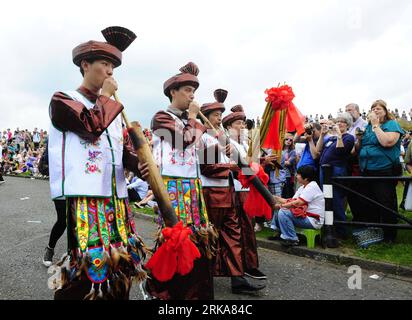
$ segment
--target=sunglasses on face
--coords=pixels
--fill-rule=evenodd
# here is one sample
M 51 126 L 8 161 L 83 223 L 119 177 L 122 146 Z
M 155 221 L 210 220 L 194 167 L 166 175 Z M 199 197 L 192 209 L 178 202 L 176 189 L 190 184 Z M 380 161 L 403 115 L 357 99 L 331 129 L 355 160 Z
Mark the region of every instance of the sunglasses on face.
M 292 141 L 294 140 L 290 138 L 286 138 L 285 141 Z

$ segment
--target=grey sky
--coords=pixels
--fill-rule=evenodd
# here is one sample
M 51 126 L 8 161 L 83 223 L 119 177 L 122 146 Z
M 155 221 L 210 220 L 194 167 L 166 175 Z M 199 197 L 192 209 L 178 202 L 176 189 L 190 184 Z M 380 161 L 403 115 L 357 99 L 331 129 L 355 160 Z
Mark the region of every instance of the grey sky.
M 226 101 L 227 112 L 233 105 L 243 104 L 249 117 L 262 115 L 265 105 L 264 89 L 285 82 L 292 86 L 296 95 L 295 103 L 304 114 L 336 114 L 337 109 L 355 101 L 364 109 L 368 109 L 373 101 L 381 98 L 387 101 L 391 109 L 409 110 L 412 106 L 412 65 L 409 61 L 412 56 L 412 25 L 409 20 L 412 15 L 412 3 L 407 0 L 388 1 L 379 0 L 245 1 L 158 1 L 70 1 L 22 1 L 2 4 L 3 17 L 0 21 L 0 33 L 2 72 L 0 83 L 0 129 L 48 127 L 48 104 L 54 91 L 76 89 L 81 82 L 81 75 L 71 60 L 71 48 L 87 40 L 104 40 L 99 31 L 110 25 L 121 25 L 134 31 L 138 38 L 124 54 L 123 65 L 114 71 L 119 85 L 119 95 L 131 120 L 139 120 L 146 127 L 156 111 L 167 106 L 168 101 L 162 92 L 163 82 L 188 61 L 194 61 L 199 67 L 200 86 L 195 99 L 201 103 L 212 102 L 214 88 L 224 88 L 230 92 Z

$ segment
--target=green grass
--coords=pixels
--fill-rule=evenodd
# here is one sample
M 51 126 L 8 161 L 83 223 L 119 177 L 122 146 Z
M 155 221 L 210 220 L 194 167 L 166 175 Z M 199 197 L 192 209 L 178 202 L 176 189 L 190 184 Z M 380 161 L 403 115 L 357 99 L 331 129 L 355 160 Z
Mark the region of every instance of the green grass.
M 154 216 L 154 212 L 153 208 L 138 208 L 135 206 L 131 204 L 130 206 L 133 213 L 138 213 L 145 214 L 149 215 Z
M 359 257 L 370 260 L 380 261 L 405 266 L 412 267 L 412 230 L 398 230 L 396 241 L 392 244 L 381 243 L 373 245 L 366 249 L 362 249 L 357 246 L 353 239 L 343 241 L 340 250 L 343 250 L 346 254 Z M 265 227 L 262 231 L 256 233 L 257 238 L 265 239 L 269 236 L 273 235 L 273 231 Z M 401 203 L 403 192 L 403 185 L 398 184 L 397 189 L 398 203 Z M 412 212 L 407 212 L 399 208 L 399 213 L 411 219 L 412 219 Z M 352 215 L 349 208 L 347 214 L 348 220 L 352 220 Z
M 344 245 L 353 250 L 354 255 L 367 259 L 392 263 L 407 266 L 412 266 L 412 230 L 398 230 L 396 241 L 392 244 L 381 243 L 373 245 L 366 249 L 362 249 L 357 247 L 353 240 L 348 240 Z M 403 190 L 403 185 L 399 183 L 397 189 L 398 204 L 400 204 L 402 200 Z M 399 213 L 411 219 L 412 219 L 412 212 L 409 212 L 399 209 Z M 406 222 L 400 221 L 401 224 Z
M 395 243 L 391 244 L 380 243 L 378 244 L 372 245 L 366 249 L 358 248 L 353 240 L 344 241 L 343 246 L 348 249 L 348 253 L 363 258 L 370 260 L 381 261 L 390 263 L 395 264 L 407 266 L 412 266 L 412 230 L 398 230 L 397 238 Z

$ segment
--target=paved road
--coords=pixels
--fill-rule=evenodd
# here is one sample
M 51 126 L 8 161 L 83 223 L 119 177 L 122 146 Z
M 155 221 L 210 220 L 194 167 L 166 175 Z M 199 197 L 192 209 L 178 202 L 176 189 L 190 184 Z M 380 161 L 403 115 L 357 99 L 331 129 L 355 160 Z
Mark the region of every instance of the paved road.
M 53 298 L 53 292 L 47 288 L 47 270 L 41 263 L 41 259 L 44 249 L 47 244 L 50 230 L 55 220 L 55 214 L 53 205 L 49 198 L 48 181 L 26 179 L 20 178 L 5 177 L 7 182 L 0 187 L 0 299 L 49 300 Z M 237 295 L 230 294 L 230 280 L 226 278 L 215 278 L 215 293 L 216 299 L 262 299 L 266 300 L 301 299 L 316 299 L 351 300 L 374 299 L 412 299 L 412 279 L 400 278 L 379 274 L 379 280 L 374 280 L 369 277 L 376 273 L 366 270 L 362 272 L 362 290 L 353 290 L 348 288 L 348 280 L 351 275 L 346 267 L 336 265 L 268 250 L 260 249 L 259 253 L 261 270 L 269 276 L 266 290 L 255 296 Z M 156 230 L 154 225 L 150 221 L 139 219 L 136 222 L 140 233 L 150 246 Z M 64 235 L 56 247 L 56 251 L 59 256 L 64 253 L 66 245 L 66 236 Z M 131 299 L 141 299 L 141 294 L 135 285 L 131 295 Z

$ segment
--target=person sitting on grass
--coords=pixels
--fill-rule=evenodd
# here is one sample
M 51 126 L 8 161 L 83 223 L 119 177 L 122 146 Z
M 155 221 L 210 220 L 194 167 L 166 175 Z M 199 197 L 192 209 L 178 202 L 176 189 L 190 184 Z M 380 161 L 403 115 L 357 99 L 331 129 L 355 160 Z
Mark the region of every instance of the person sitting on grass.
M 315 181 L 316 177 L 316 172 L 314 168 L 310 166 L 302 166 L 297 171 L 297 181 L 301 186 L 296 192 L 292 199 L 286 199 L 276 196 L 274 196 L 278 204 L 276 205 L 279 210 L 275 218 L 275 224 L 271 226 L 277 233 L 280 229 L 280 239 L 285 246 L 297 246 L 299 242 L 296 232 L 295 227 L 307 229 L 321 229 L 324 223 L 325 211 L 325 201 L 323 193 Z
M 157 201 L 156 203 L 154 195 L 152 191 L 153 190 L 149 190 L 145 198 L 143 198 L 140 202 L 136 202 L 135 205 L 136 207 L 141 208 L 146 207 L 153 208 L 157 205 Z

